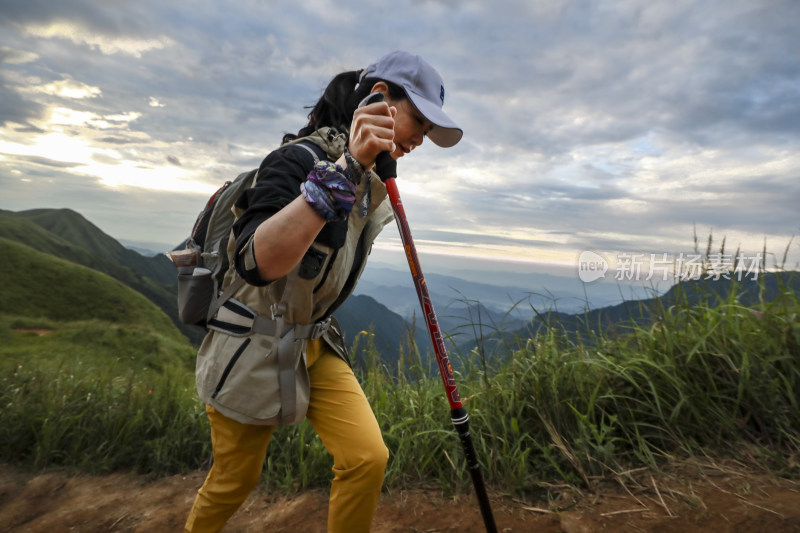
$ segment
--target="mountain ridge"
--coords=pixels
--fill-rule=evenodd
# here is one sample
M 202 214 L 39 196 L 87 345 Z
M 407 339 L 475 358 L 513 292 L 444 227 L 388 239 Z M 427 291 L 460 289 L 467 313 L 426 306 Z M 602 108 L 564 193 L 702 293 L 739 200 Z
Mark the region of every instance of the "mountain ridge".
M 555 324 L 570 335 L 592 332 L 592 327 L 624 328 L 625 324 L 646 322 L 657 307 L 673 304 L 678 290 L 699 302 L 699 285 L 683 284 L 672 286 L 666 293 L 648 298 L 625 300 L 616 304 L 593 309 L 584 301 L 580 312 L 565 312 L 556 293 L 535 301 L 530 292 L 519 287 L 484 284 L 434 272 L 426 277 L 441 330 L 456 351 L 469 354 L 475 347 L 492 351 L 513 336 L 526 338 Z M 171 261 L 161 254 L 149 258 L 125 247 L 75 211 L 68 209 L 37 209 L 19 212 L 0 210 L 0 236 L 34 250 L 108 275 L 142 295 L 159 307 L 188 339 L 198 346 L 205 333 L 201 328 L 181 324 L 177 317 L 176 292 L 176 273 Z M 368 265 L 363 278 L 354 294 L 336 312 L 349 343 L 359 340 L 357 362 L 365 358 L 366 334 L 390 367 L 396 363 L 400 348 L 411 333 L 422 354 L 433 352 L 424 319 L 419 311 L 419 301 L 407 270 Z M 732 287 L 720 282 L 709 292 L 721 298 L 730 293 Z M 776 277 L 764 273 L 767 297 L 775 291 Z M 750 299 L 755 298 L 756 285 L 751 284 L 741 293 Z M 793 290 L 800 290 L 795 274 L 788 279 Z

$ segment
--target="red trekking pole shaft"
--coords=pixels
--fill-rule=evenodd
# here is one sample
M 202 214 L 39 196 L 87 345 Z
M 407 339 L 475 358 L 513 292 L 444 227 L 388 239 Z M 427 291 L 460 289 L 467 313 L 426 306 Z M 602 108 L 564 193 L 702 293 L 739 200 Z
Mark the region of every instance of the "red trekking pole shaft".
M 378 157 L 376 171 L 385 183 L 395 216 L 415 287 L 417 292 L 438 363 L 439 369 L 451 410 L 450 415 L 461 441 L 487 533 L 498 533 L 490 503 L 468 425 L 469 417 L 461 402 L 438 322 L 417 255 L 403 206 L 395 183 L 396 169 L 396 161 L 385 152 Z
M 396 178 L 390 178 L 385 181 L 386 187 L 392 206 L 411 273 L 413 282 L 418 295 L 422 310 L 434 349 L 446 394 L 451 410 L 464 409 L 460 398 L 435 312 L 421 268 L 405 213 L 396 184 Z

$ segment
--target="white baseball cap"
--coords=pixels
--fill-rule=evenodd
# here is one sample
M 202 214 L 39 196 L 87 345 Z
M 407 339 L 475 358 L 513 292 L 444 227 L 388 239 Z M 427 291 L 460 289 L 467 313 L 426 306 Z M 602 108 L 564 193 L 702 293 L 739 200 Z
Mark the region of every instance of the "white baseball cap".
M 445 95 L 445 91 L 442 78 L 436 70 L 419 56 L 402 51 L 395 51 L 388 54 L 369 66 L 362 72 L 360 80 L 368 78 L 377 78 L 391 82 L 403 88 L 404 92 L 423 116 L 434 125 L 427 135 L 434 143 L 441 147 L 452 147 L 463 137 L 463 130 L 442 111 Z

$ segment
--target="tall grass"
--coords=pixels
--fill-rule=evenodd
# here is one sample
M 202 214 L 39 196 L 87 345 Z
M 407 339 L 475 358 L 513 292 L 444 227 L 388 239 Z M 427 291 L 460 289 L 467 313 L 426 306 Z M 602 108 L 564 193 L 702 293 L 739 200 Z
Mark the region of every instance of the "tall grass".
M 738 458 L 783 475 L 800 476 L 800 332 L 797 284 L 778 289 L 777 296 L 748 307 L 740 302 L 736 289 L 723 299 L 715 296 L 698 303 L 683 298 L 657 310 L 648 325 L 632 325 L 622 334 L 575 337 L 553 326 L 530 338 L 519 338 L 504 360 L 467 360 L 455 378 L 471 422 L 473 438 L 487 481 L 496 489 L 523 496 L 549 483 L 587 484 L 592 477 L 638 466 L 657 468 L 669 458 L 702 455 Z M 68 354 L 50 358 L 47 365 L 28 360 L 10 365 L 7 347 L 0 349 L 6 363 L 0 366 L 0 459 L 36 467 L 67 465 L 95 472 L 123 469 L 154 473 L 178 472 L 207 466 L 209 455 L 207 422 L 193 388 L 191 366 L 180 356 L 175 364 L 153 365 L 170 347 L 151 337 L 138 345 L 151 347 L 150 365 L 110 365 Z M 432 483 L 450 490 L 470 490 L 461 446 L 449 420 L 449 408 L 431 356 L 420 354 L 412 344 L 400 354 L 399 369 L 383 367 L 367 332 L 356 339 L 372 356 L 358 375 L 380 423 L 391 456 L 385 484 L 389 488 Z M 311 427 L 307 424 L 278 428 L 269 449 L 264 474 L 267 486 L 286 490 L 326 486 L 330 479 L 331 460 Z M 0 322 L 0 340 L 22 354 L 43 347 Z M 83 350 L 78 329 L 60 334 L 74 343 L 52 341 L 51 350 Z M 108 333 L 105 350 L 115 350 L 118 333 Z M 123 353 L 119 360 L 134 357 L 133 353 Z
M 156 474 L 195 467 L 208 448 L 202 409 L 185 401 L 188 389 L 186 377 L 171 369 L 157 377 L 141 378 L 131 371 L 119 375 L 100 368 L 79 368 L 61 372 L 56 378 L 37 370 L 18 366 L 10 375 L 0 379 L 4 412 L 0 440 L 4 445 L 0 458 L 7 462 L 27 464 L 36 468 L 51 466 L 68 466 L 96 473 L 127 469 L 142 473 Z
M 127 469 L 142 473 L 159 474 L 195 468 L 209 452 L 207 424 L 202 406 L 191 400 L 194 393 L 193 379 L 187 363 L 187 347 L 159 334 L 96 321 L 61 323 L 39 319 L 9 320 L 5 317 L 0 323 L 3 344 L 0 362 L 0 405 L 2 409 L 0 429 L 0 460 L 35 468 L 65 466 L 96 473 Z M 46 330 L 47 334 L 21 333 L 20 329 Z

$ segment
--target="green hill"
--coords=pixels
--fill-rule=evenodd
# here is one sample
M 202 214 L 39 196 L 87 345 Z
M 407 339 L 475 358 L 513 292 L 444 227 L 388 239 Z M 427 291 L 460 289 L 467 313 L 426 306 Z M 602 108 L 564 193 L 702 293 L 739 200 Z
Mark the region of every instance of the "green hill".
M 82 265 L 107 274 L 140 293 L 156 304 L 193 343 L 199 344 L 203 336 L 203 331 L 195 327 L 183 325 L 178 318 L 176 304 L 176 274 L 172 263 L 162 254 L 155 257 L 145 257 L 134 251 L 127 249 L 77 213 L 68 209 L 38 209 L 20 212 L 0 211 L 0 236 L 23 244 L 41 252 Z
M 358 337 L 358 348 L 354 363 L 363 364 L 367 358 L 370 347 L 366 340 L 362 331 L 372 335 L 371 342 L 381 355 L 382 362 L 390 368 L 395 369 L 399 358 L 398 352 L 408 327 L 403 317 L 393 312 L 369 296 L 363 295 L 353 295 L 345 301 L 341 307 L 336 311 L 335 315 L 343 330 L 346 342 L 351 346 Z
M 5 253 L 0 266 L 0 282 L 3 288 L 0 304 L 0 368 L 54 366 L 49 372 L 60 373 L 57 369 L 65 365 L 76 373 L 79 366 L 93 365 L 105 371 L 122 366 L 139 375 L 143 368 L 160 369 L 176 365 L 191 374 L 195 350 L 167 316 L 144 296 L 105 274 L 0 237 L 0 243 Z M 32 338 L 27 331 L 47 331 L 47 335 Z
M 29 221 L 69 243 L 74 243 L 90 253 L 94 259 L 124 267 L 159 284 L 170 284 L 175 282 L 174 268 L 169 260 L 162 254 L 152 257 L 146 257 L 125 247 L 75 211 L 68 209 L 34 209 L 10 214 L 21 221 Z
M 4 406 L 0 418 L 0 462 L 35 467 L 66 465 L 93 471 L 128 469 L 149 472 L 197 467 L 198 457 L 207 457 L 207 431 L 201 404 L 197 402 L 193 385 L 194 348 L 163 312 L 146 297 L 105 274 L 5 238 L 0 238 L 4 254 L 0 266 L 0 282 L 3 288 L 0 300 L 0 405 Z
M 0 300 L 0 313 L 13 316 L 39 317 L 57 321 L 72 321 L 96 319 L 119 324 L 144 325 L 160 333 L 180 335 L 179 331 L 163 312 L 144 296 L 106 275 L 96 271 L 4 238 L 0 238 L 0 243 L 4 251 L 3 260 L 0 264 L 0 282 L 3 287 L 3 296 Z

